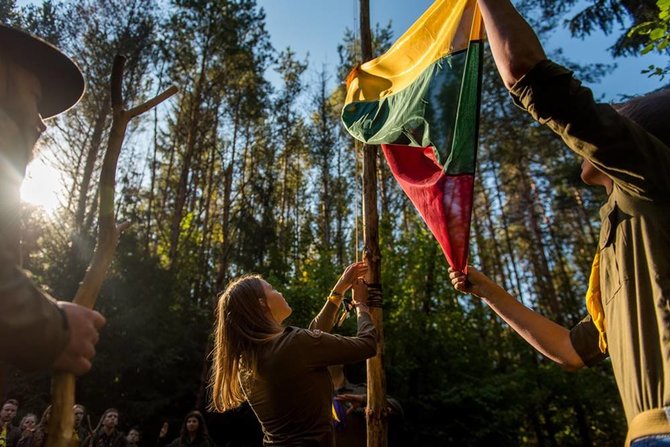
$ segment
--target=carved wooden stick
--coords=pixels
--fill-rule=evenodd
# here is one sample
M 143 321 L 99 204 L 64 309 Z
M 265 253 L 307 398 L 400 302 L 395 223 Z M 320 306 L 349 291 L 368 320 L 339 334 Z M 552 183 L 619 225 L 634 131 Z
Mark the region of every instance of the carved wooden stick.
M 88 308 L 93 308 L 110 264 L 111 264 L 120 234 L 129 224 L 124 223 L 117 226 L 115 220 L 115 206 L 114 199 L 117 164 L 129 120 L 156 106 L 176 93 L 178 89 L 173 86 L 154 98 L 130 110 L 124 109 L 122 86 L 125 58 L 117 55 L 114 61 L 111 80 L 111 91 L 113 118 L 111 131 L 100 174 L 98 240 L 92 259 L 74 298 L 73 302 Z M 48 430 L 47 447 L 71 447 L 74 423 L 73 407 L 75 390 L 75 377 L 72 373 L 55 372 L 52 382 L 52 407 Z

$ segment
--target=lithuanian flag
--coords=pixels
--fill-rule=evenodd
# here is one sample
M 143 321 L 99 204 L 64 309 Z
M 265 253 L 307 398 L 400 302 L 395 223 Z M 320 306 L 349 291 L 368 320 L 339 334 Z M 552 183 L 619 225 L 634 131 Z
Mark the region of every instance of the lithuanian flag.
M 368 144 L 381 144 L 387 161 L 396 179 L 409 197 L 438 241 L 450 265 L 463 272 L 467 264 L 468 247 L 478 133 L 482 64 L 482 23 L 476 0 L 437 0 L 385 54 L 354 69 L 347 78 L 347 95 L 342 114 L 343 123 L 353 137 Z

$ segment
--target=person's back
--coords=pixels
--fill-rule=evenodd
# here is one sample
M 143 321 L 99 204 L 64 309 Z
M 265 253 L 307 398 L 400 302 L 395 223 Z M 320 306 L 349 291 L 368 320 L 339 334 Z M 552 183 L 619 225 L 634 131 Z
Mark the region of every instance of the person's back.
M 314 366 L 303 354 L 321 334 L 319 333 L 289 326 L 280 337 L 272 341 L 260 354 L 256 373 L 251 384 L 245 387 L 250 405 L 260 420 L 266 434 L 264 442 L 268 445 L 330 445 L 332 441 L 332 434 L 330 404 L 332 396 L 332 387 L 326 366 Z

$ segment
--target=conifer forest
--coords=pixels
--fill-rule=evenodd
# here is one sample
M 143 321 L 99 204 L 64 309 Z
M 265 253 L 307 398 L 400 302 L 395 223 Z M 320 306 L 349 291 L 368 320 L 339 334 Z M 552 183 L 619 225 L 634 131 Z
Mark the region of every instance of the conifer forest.
M 175 437 L 183 416 L 191 409 L 207 410 L 212 326 L 217 295 L 231 279 L 246 273 L 259 273 L 284 294 L 294 311 L 287 324 L 305 328 L 321 307 L 344 267 L 362 256 L 363 242 L 361 145 L 349 137 L 340 122 L 347 73 L 360 61 L 358 32 L 344 30 L 331 67 L 319 67 L 287 48 L 273 48 L 264 10 L 253 0 L 54 0 L 18 5 L 14 0 L 0 0 L 0 19 L 44 37 L 77 60 L 87 80 L 87 92 L 77 107 L 51 122 L 36 152 L 62 176 L 61 204 L 52 213 L 24 202 L 22 209 L 23 266 L 52 296 L 71 300 L 91 258 L 96 240 L 99 172 L 111 125 L 109 79 L 115 54 L 125 55 L 124 100 L 136 105 L 175 84 L 178 94 L 130 123 L 118 163 L 115 220 L 131 222 L 122 235 L 96 307 L 106 317 L 92 371 L 77 381 L 77 401 L 86 405 L 95 421 L 106 407 L 119 408 L 121 430 L 141 426 L 143 447 L 152 447 L 165 420 Z M 390 446 L 622 446 L 627 430 L 624 416 L 609 362 L 570 374 L 535 352 L 479 299 L 453 290 L 442 250 L 392 176 L 380 152 L 377 174 L 384 319 L 384 365 L 387 393 L 401 403 L 405 416 L 391 430 Z M 519 300 L 568 328 L 586 316 L 584 298 L 598 237 L 598 211 L 605 198 L 604 191 L 581 184 L 578 158 L 553 134 L 513 105 L 488 52 L 485 56 L 480 128 L 469 263 L 495 280 Z M 656 1 L 564 1 L 520 0 L 515 2 L 540 35 L 566 25 L 572 34 L 586 39 L 607 32 L 618 36 L 610 57 L 640 54 L 645 44 L 641 36 L 628 37 L 627 28 L 657 15 Z M 211 434 L 220 446 L 259 446 L 262 435 L 253 413 L 244 406 L 224 414 L 205 413 Z M 22 410 L 42 411 L 50 401 L 50 375 L 10 370 L 9 395 L 20 400 Z M 570 67 L 585 84 L 595 84 L 614 67 L 608 64 L 577 65 L 566 48 L 549 56 Z M 388 24 L 372 23 L 373 52 L 382 54 L 397 37 Z M 365 364 L 348 366 L 347 373 L 353 382 L 365 381 Z M 344 334 L 356 333 L 355 317 L 335 331 Z

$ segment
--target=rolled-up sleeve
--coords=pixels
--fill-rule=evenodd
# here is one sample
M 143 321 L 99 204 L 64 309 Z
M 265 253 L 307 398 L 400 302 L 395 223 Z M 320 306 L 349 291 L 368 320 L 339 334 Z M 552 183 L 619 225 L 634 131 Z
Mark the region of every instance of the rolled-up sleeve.
M 599 334 L 597 329 L 590 316 L 587 316 L 572 328 L 570 332 L 570 339 L 573 346 L 585 365 L 591 367 L 607 358 L 609 354 L 601 352 L 599 345 Z
M 636 197 L 652 198 L 666 195 L 670 190 L 670 149 L 664 144 L 637 124 L 617 112 L 612 106 L 596 102 L 590 89 L 583 87 L 568 69 L 545 59 L 539 63 L 517 82 L 510 92 L 516 104 L 530 114 L 536 121 L 549 127 L 562 138 L 569 148 L 612 178 L 623 189 Z

